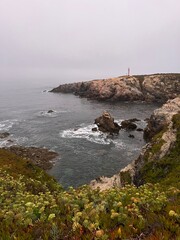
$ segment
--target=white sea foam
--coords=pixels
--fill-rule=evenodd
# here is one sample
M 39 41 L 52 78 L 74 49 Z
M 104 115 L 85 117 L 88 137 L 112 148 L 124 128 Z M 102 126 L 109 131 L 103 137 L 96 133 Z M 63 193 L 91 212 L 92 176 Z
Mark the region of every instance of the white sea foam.
M 36 115 L 43 117 L 41 116 L 45 117 L 43 116 L 48 117 L 55 117 L 63 113 L 67 113 L 69 111 L 63 110 L 58 110 L 60 111 L 53 110 L 53 112 L 43 111 L 40 112 Z
M 0 122 L 0 131 L 7 131 L 11 128 L 12 128 L 13 125 L 18 123 L 18 120 L 17 119 L 13 119 L 11 120 L 5 120 Z
M 18 137 L 13 139 L 11 140 L 13 140 L 15 144 L 20 145 L 21 145 L 27 142 L 28 141 L 28 137 Z
M 144 120 L 138 120 L 140 121 L 135 121 L 135 123 L 137 126 L 138 127 L 145 128 L 147 124 L 148 123 Z M 120 123 L 126 119 L 118 119 L 120 120 L 115 120 L 115 122 L 116 122 L 120 125 L 122 124 Z
M 120 125 L 121 125 L 121 122 L 125 119 L 118 119 L 120 120 L 116 120 L 114 121 Z
M 0 142 L 0 147 L 9 147 L 15 145 L 22 145 L 28 141 L 28 138 L 26 137 L 20 137 L 14 138 L 14 137 L 10 135 L 11 136 L 5 139 L 1 139 Z
M 109 137 L 110 136 L 106 133 L 103 133 L 99 131 L 92 131 L 92 128 L 97 127 L 96 125 L 86 125 L 82 124 L 76 128 L 72 129 L 68 129 L 61 132 L 60 133 L 61 137 L 64 138 L 79 138 L 85 139 L 91 142 L 93 142 L 99 144 L 108 145 L 113 144 L 117 146 L 119 148 L 123 148 L 126 146 L 118 139 L 114 140 L 113 138 Z
M 8 140 L 0 140 L 0 148 L 7 146 L 10 146 L 8 144 Z
M 115 143 L 116 148 L 121 149 L 126 149 L 127 147 L 125 143 L 123 143 L 123 141 L 119 139 L 115 140 L 113 140 L 114 145 Z

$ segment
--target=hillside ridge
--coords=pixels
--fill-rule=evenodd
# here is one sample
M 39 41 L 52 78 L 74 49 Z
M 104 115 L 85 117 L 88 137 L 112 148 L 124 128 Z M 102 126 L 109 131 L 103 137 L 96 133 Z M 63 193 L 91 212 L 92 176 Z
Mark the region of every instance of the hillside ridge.
M 142 75 L 122 76 L 111 78 L 97 80 L 93 80 L 85 82 L 79 82 L 73 83 L 63 84 L 51 90 L 50 92 L 59 93 L 72 93 L 78 96 L 101 101 L 109 101 L 113 102 L 118 101 L 137 101 L 156 102 L 160 102 L 165 103 L 168 99 L 172 99 L 180 95 L 180 73 L 169 73 L 165 74 L 161 73 L 161 74 Z

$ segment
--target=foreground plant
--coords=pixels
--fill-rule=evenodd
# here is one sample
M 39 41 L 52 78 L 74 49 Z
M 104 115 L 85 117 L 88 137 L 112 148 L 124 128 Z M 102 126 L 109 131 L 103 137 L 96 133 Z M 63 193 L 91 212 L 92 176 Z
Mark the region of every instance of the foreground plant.
M 143 169 L 146 182 L 151 182 L 143 185 L 138 188 L 132 185 L 127 185 L 122 188 L 115 188 L 101 192 L 98 190 L 93 190 L 87 186 L 83 186 L 77 189 L 70 188 L 66 191 L 51 177 L 28 161 L 14 155 L 5 150 L 0 149 L 0 235 L 2 240 L 33 240 L 37 239 L 50 240 L 64 240 L 68 239 L 77 240 L 85 239 L 88 240 L 99 239 L 103 240 L 116 239 L 143 239 L 154 240 L 169 239 L 176 240 L 180 236 L 179 227 L 180 220 L 179 205 L 178 172 L 179 166 L 179 157 L 178 153 L 180 148 L 180 118 L 178 116 L 173 120 L 177 130 L 177 140 L 170 154 L 157 163 L 160 169 L 166 169 L 166 176 L 164 171 L 161 179 L 158 184 L 153 182 L 159 182 L 154 178 L 159 176 L 157 170 L 152 173 L 153 162 L 149 163 L 151 167 L 147 166 Z M 169 168 L 163 168 L 168 164 Z
M 171 201 L 171 210 L 169 210 L 169 205 L 166 193 L 161 191 L 159 185 L 147 184 L 138 188 L 134 186 L 129 185 L 122 189 L 113 189 L 102 192 L 98 190 L 91 190 L 88 186 L 84 186 L 76 190 L 71 187 L 67 192 L 61 189 L 52 192 L 45 184 L 43 188 L 43 192 L 33 193 L 32 189 L 27 189 L 26 180 L 21 174 L 15 178 L 0 168 L 0 191 L 1 195 L 0 200 L 0 233 L 3 239 L 36 239 L 40 237 L 43 239 L 117 239 L 132 238 L 144 233 L 152 226 L 156 224 L 161 225 L 161 231 L 165 230 L 167 237 L 172 237 L 178 235 L 178 225 L 179 217 L 178 213 L 173 210 L 174 207 Z M 42 184 L 40 180 L 35 180 L 30 178 L 29 181 L 33 186 L 33 188 L 38 188 Z M 178 193 L 178 190 L 174 188 L 170 190 L 174 199 Z

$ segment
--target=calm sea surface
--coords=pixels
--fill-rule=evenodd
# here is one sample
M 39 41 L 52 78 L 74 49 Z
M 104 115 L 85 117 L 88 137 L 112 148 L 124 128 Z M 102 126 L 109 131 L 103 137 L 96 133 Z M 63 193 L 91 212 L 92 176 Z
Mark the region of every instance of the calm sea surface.
M 16 144 L 27 146 L 32 146 L 45 147 L 60 153 L 53 168 L 48 172 L 52 175 L 65 187 L 72 186 L 76 187 L 80 185 L 88 183 L 99 176 L 111 176 L 116 173 L 137 157 L 142 147 L 145 143 L 142 137 L 142 132 L 135 131 L 131 133 L 135 136 L 134 140 L 128 137 L 130 133 L 122 130 L 119 135 L 113 138 L 108 138 L 107 134 L 90 131 L 94 125 L 94 119 L 99 116 L 105 110 L 109 111 L 119 124 L 123 119 L 136 118 L 142 120 L 138 122 L 138 126 L 144 128 L 147 123 L 143 120 L 149 116 L 158 105 L 139 103 L 118 103 L 114 104 L 108 103 L 101 103 L 94 101 L 90 101 L 68 94 L 57 94 L 46 92 L 59 84 L 52 85 L 52 83 L 40 84 L 33 82 L 13 84 L 9 82 L 3 81 L 0 85 L 0 132 L 8 131 L 11 135 L 7 140 L 0 140 L 0 147 Z M 48 113 L 52 109 L 54 113 Z M 13 143 L 7 141 L 11 139 Z

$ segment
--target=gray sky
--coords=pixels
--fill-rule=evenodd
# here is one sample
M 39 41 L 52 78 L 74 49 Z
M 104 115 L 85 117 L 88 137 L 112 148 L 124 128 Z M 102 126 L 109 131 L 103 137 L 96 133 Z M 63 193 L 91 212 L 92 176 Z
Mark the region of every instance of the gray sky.
M 127 68 L 130 67 L 132 74 L 139 74 L 163 72 L 180 72 L 180 0 L 0 0 L 0 80 L 21 78 L 25 80 L 32 78 L 45 79 L 58 79 L 59 82 L 85 80 L 123 75 L 127 73 Z

